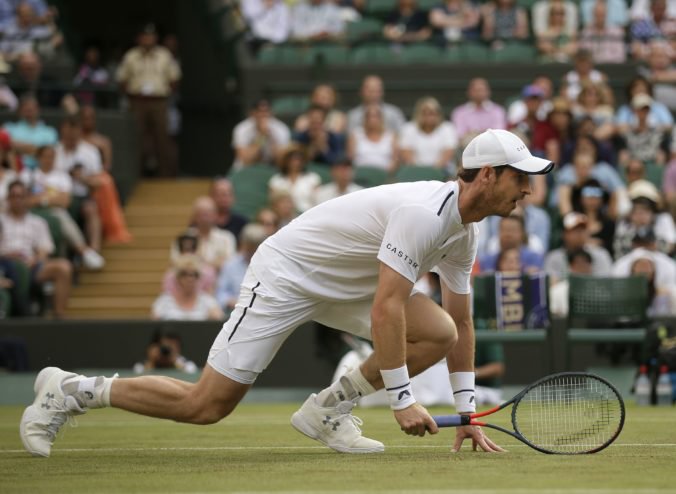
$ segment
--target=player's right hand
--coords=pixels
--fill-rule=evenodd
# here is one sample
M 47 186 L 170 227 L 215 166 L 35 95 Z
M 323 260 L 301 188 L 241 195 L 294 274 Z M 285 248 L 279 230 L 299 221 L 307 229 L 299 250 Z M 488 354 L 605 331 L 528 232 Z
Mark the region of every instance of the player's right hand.
M 402 410 L 394 411 L 395 418 L 404 432 L 409 435 L 424 436 L 427 431 L 431 434 L 437 434 L 439 430 L 435 422 L 424 407 L 416 403 Z

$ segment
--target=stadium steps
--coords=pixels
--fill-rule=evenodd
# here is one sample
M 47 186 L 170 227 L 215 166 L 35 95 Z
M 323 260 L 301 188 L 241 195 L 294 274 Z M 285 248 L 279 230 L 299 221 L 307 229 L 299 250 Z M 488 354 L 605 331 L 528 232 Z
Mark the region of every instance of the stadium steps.
M 198 196 L 207 193 L 210 181 L 201 179 L 184 180 L 163 180 L 143 181 L 136 188 L 131 196 L 125 209 L 125 216 L 134 241 L 127 244 L 109 245 L 104 246 L 102 254 L 106 260 L 106 268 L 99 272 L 82 272 L 69 300 L 67 317 L 75 319 L 149 319 L 151 304 L 159 294 L 163 276 L 169 265 L 169 250 L 171 243 L 187 226 L 193 201 Z

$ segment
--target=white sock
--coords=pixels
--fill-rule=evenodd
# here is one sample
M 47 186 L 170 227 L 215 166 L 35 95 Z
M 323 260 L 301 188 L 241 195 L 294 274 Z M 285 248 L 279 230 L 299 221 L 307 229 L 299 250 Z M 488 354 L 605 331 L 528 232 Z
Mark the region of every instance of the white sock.
M 62 386 L 64 394 L 73 396 L 81 406 L 89 408 L 101 408 L 110 406 L 110 394 L 112 383 L 117 376 L 110 378 L 102 376 L 92 377 L 76 376 L 65 380 Z
M 330 386 L 322 391 L 317 396 L 316 401 L 320 406 L 327 407 L 331 407 L 336 405 L 342 401 L 355 401 L 361 397 L 375 392 L 375 388 L 364 378 L 358 367 L 350 371 L 335 382 Z

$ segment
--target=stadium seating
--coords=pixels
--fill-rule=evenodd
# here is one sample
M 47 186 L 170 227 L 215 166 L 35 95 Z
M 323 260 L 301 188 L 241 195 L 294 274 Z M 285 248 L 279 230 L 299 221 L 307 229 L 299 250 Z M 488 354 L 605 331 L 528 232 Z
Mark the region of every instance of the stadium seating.
M 332 180 L 330 169 L 330 166 L 325 164 L 319 163 L 309 163 L 306 168 L 308 172 L 309 171 L 317 173 L 322 179 L 322 184 L 330 183 Z
M 434 167 L 412 166 L 403 166 L 398 169 L 395 175 L 394 180 L 397 182 L 409 182 L 427 180 L 437 180 L 444 181 L 446 176 L 444 171 Z
M 508 42 L 501 48 L 492 50 L 492 60 L 496 62 L 504 62 L 502 63 L 510 62 L 531 63 L 537 56 L 537 51 L 535 47 L 526 43 L 514 42 Z
M 370 187 L 382 185 L 388 182 L 389 176 L 388 172 L 380 168 L 363 166 L 355 167 L 355 174 L 354 181 L 358 184 L 364 187 Z
M 236 206 L 236 211 L 252 219 L 258 211 L 268 203 L 268 183 L 271 177 L 276 173 L 275 169 L 264 164 L 257 164 L 243 168 L 232 173 L 229 178 L 231 179 L 237 199 Z
M 352 22 L 347 25 L 347 39 L 352 43 L 357 43 L 361 41 L 375 39 L 380 39 L 383 28 L 383 24 L 380 20 L 371 18 L 362 18 L 362 19 Z

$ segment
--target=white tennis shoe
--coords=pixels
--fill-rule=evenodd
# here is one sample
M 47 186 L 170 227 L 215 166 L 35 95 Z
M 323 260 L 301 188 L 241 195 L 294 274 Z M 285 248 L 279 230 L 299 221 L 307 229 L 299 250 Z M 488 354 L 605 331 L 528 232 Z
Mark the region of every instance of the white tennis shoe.
M 382 443 L 362 436 L 362 432 L 359 427 L 363 422 L 351 413 L 355 405 L 352 401 L 341 401 L 334 407 L 321 407 L 315 402 L 316 394 L 312 394 L 304 403 L 300 409 L 294 413 L 291 419 L 291 423 L 294 428 L 305 435 L 322 443 L 330 448 L 343 453 L 374 453 L 383 452 L 385 448 Z
M 49 457 L 53 443 L 60 428 L 73 416 L 85 413 L 87 409 L 80 404 L 73 395 L 65 395 L 62 388 L 63 383 L 66 379 L 77 376 L 77 374 L 67 372 L 55 367 L 46 367 L 38 374 L 34 386 L 36 397 L 34 403 L 26 408 L 22 417 L 20 425 L 20 434 L 25 449 L 34 456 Z

